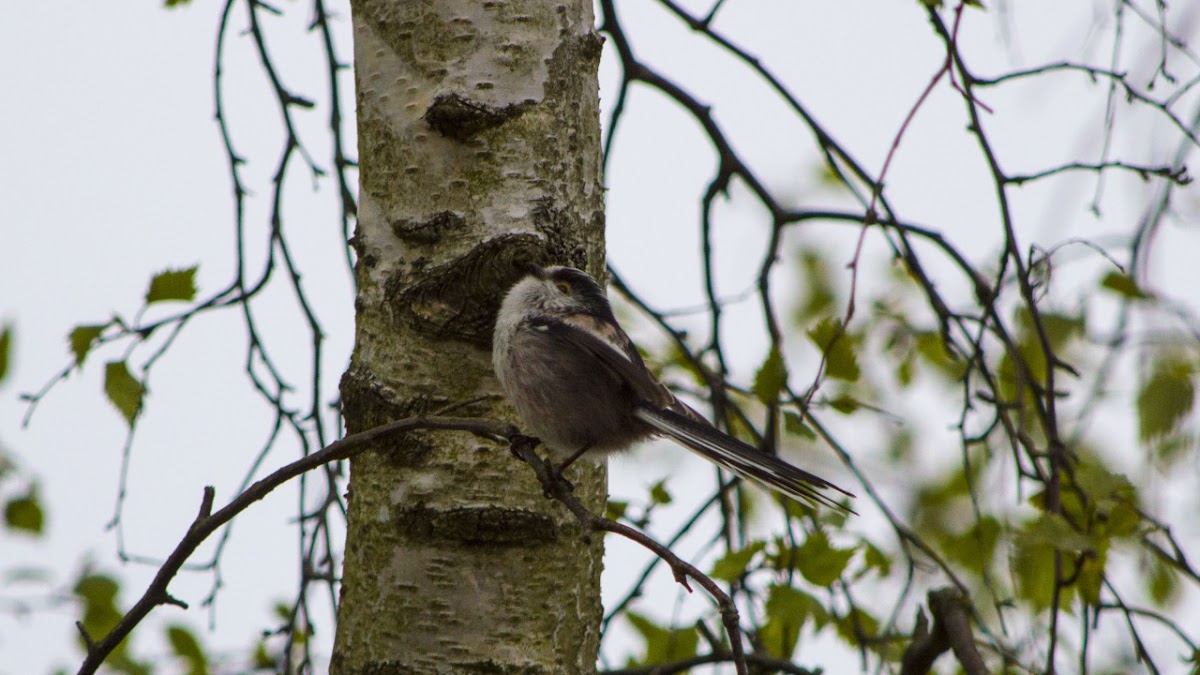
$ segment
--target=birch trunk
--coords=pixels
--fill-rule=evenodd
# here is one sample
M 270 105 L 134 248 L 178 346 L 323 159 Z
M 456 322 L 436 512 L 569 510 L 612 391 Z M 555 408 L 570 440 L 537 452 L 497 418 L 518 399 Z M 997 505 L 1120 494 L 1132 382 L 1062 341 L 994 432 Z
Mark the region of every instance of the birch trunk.
M 498 300 L 528 262 L 568 264 L 603 274 L 603 214 L 596 72 L 601 49 L 588 0 L 557 2 L 355 0 L 353 4 L 361 193 L 356 238 L 358 286 L 356 347 L 341 389 L 350 433 L 487 394 L 494 397 L 454 415 L 511 416 L 490 370 L 490 337 Z M 348 535 L 333 673 L 594 673 L 599 640 L 601 539 L 587 540 L 566 511 L 545 500 L 530 470 L 502 447 L 464 434 L 423 432 L 360 456 L 352 462 Z M 581 497 L 596 511 L 604 507 L 606 473 L 602 467 L 583 461 L 571 476 Z

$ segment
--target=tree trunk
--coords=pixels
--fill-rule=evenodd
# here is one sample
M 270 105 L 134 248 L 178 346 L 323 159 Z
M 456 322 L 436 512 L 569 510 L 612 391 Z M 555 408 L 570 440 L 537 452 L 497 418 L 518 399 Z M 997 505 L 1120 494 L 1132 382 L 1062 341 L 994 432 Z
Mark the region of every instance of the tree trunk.
M 522 2 L 355 0 L 353 7 L 361 190 L 355 242 L 358 287 L 356 347 L 341 387 L 347 427 L 351 433 L 488 394 L 491 398 L 453 414 L 510 415 L 490 370 L 491 331 L 500 298 L 528 262 L 569 264 L 603 274 L 603 222 L 597 80 L 601 42 L 594 32 L 590 1 Z M 587 539 L 566 511 L 546 500 L 531 471 L 503 447 L 462 433 L 413 433 L 352 461 L 346 558 L 332 671 L 336 673 L 586 673 L 594 671 L 599 641 L 601 538 Z M 604 508 L 606 471 L 600 466 L 582 461 L 570 475 L 580 496 L 595 510 Z

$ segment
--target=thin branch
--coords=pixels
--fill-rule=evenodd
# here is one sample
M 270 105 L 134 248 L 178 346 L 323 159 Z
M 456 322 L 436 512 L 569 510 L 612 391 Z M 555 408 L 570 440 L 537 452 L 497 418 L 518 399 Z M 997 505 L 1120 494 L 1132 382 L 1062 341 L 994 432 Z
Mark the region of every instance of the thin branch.
M 280 468 L 251 485 L 218 511 L 212 512 L 215 493 L 212 487 L 205 487 L 199 512 L 186 533 L 166 560 L 142 596 L 105 637 L 89 646 L 84 662 L 77 672 L 81 675 L 95 673 L 109 655 L 154 608 L 163 604 L 178 604 L 167 592 L 168 586 L 191 555 L 212 533 L 286 482 L 308 471 L 331 462 L 345 459 L 390 436 L 418 429 L 465 431 L 490 438 L 504 438 L 516 435 L 516 430 L 510 425 L 483 419 L 443 417 L 414 417 L 390 423 L 365 432 L 349 435 L 318 451 Z
M 535 453 L 536 439 L 522 438 L 511 438 L 513 453 L 530 465 L 547 494 L 566 506 L 583 526 L 589 530 L 609 532 L 622 536 L 642 546 L 664 560 L 671 568 L 676 581 L 690 592 L 691 588 L 688 579 L 694 580 L 716 601 L 730 643 L 731 653 L 738 675 L 749 675 L 741 635 L 738 610 L 732 600 L 715 581 L 644 533 L 589 511 L 573 493 L 569 485 L 560 477 L 556 477 L 552 468 Z
M 686 673 L 699 666 L 720 664 L 734 662 L 731 654 L 713 653 L 694 657 L 674 662 L 600 671 L 601 675 L 673 675 L 679 673 Z M 823 671 L 803 668 L 795 665 L 788 661 L 756 653 L 744 654 L 745 661 L 750 665 L 757 666 L 756 671 L 786 673 L 790 675 L 818 675 Z

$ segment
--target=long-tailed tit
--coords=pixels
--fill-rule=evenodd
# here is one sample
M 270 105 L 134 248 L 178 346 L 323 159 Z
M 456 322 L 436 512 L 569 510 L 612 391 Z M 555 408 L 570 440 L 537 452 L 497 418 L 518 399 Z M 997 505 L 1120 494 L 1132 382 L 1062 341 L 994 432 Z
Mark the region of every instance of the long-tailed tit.
M 837 502 L 817 490 L 832 489 L 849 496 L 853 494 L 716 429 L 698 413 L 675 397 L 647 368 L 634 345 L 618 324 L 602 287 L 586 273 L 569 267 L 531 267 L 529 273 L 509 290 L 500 308 L 494 333 L 493 364 L 499 382 L 527 427 L 562 463 L 559 471 L 586 453 L 598 455 L 623 450 L 636 442 L 657 435 L 665 435 L 708 460 L 744 478 L 751 479 L 789 497 L 842 508 Z

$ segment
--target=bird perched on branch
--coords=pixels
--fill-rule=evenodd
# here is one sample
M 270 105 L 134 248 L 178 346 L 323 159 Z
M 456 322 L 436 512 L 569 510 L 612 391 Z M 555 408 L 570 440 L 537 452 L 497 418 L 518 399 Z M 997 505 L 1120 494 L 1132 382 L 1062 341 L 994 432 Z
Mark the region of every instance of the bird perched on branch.
M 494 332 L 493 365 L 500 384 L 530 433 L 538 437 L 561 462 L 559 473 L 584 454 L 597 456 L 627 449 L 634 443 L 658 435 L 668 437 L 719 466 L 794 499 L 844 508 L 821 490 L 833 490 L 852 497 L 848 491 L 716 429 L 704 417 L 678 399 L 649 371 L 629 337 L 619 326 L 603 289 L 591 276 L 575 268 L 530 266 L 529 273 L 511 288 L 502 302 Z

